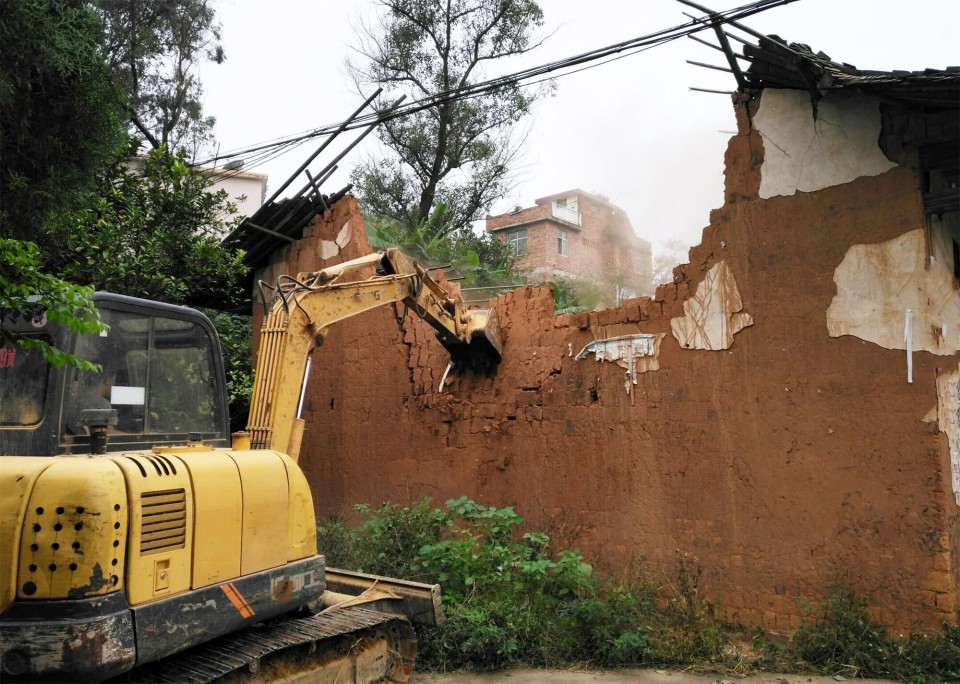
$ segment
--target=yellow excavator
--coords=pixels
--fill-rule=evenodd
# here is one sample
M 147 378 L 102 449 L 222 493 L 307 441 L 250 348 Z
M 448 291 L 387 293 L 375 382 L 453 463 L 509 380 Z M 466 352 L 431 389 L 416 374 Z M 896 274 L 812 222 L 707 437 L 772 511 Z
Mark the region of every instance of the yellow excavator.
M 438 587 L 328 568 L 318 551 L 311 489 L 296 462 L 304 427 L 299 412 L 309 371 L 309 356 L 332 323 L 392 302 L 430 322 L 455 365 L 485 372 L 495 368 L 503 349 L 494 311 L 468 311 L 417 263 L 392 249 L 313 273 L 282 277 L 272 291 L 262 329 L 248 432 L 230 436 L 223 364 L 216 332 L 207 318 L 194 309 L 99 292 L 93 299 L 109 331 L 96 335 L 74 335 L 42 318 L 1 322 L 19 336 L 43 340 L 102 366 L 98 373 L 53 368 L 29 345 L 0 350 L 0 680 L 75 681 L 210 682 L 239 671 L 257 672 L 264 658 L 276 655 L 318 672 L 313 681 L 361 682 L 408 681 L 417 653 L 411 621 L 435 624 L 443 619 Z

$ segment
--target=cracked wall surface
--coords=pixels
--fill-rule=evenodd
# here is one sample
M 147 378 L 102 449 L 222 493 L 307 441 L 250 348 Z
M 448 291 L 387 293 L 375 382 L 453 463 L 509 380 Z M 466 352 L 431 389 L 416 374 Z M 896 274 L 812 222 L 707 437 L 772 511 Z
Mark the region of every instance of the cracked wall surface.
M 753 121 L 763 139 L 764 151 L 760 196 L 764 198 L 813 191 L 849 182 L 859 177 L 877 175 L 892 168 L 896 165 L 885 157 L 877 144 L 881 124 L 879 99 L 867 96 L 837 92 L 819 100 L 815 119 L 809 93 L 804 91 L 767 89 L 764 93 L 759 109 Z
M 833 276 L 854 245 L 883 244 L 916 229 L 922 218 L 916 175 L 902 166 L 816 190 L 768 197 L 759 194 L 766 143 L 751 123 L 758 101 L 742 98 L 735 102 L 740 131 L 727 146 L 725 203 L 711 215 L 701 242 L 654 297 L 628 301 L 618 309 L 555 316 L 548 288 L 520 288 L 493 301 L 505 335 L 503 362 L 494 377 L 452 374 L 439 386 L 448 359 L 429 326 L 410 316 L 398 327 L 388 306 L 331 327 L 325 345 L 316 351 L 304 410 L 307 424 L 301 463 L 312 485 L 318 516 L 349 514 L 356 503 L 404 502 L 428 496 L 438 503 L 464 495 L 491 506 L 513 505 L 531 526 L 578 531 L 568 544 L 579 547 L 600 567 L 621 573 L 640 557 L 669 571 L 679 551 L 697 556 L 704 568 L 702 592 L 720 598 L 726 620 L 786 631 L 800 625 L 799 600 L 816 600 L 840 577 L 867 599 L 873 617 L 894 628 L 936 628 L 943 619 L 956 619 L 960 548 L 960 516 L 952 485 L 950 437 L 923 418 L 950 386 L 946 376 L 957 371 L 957 356 L 915 351 L 912 385 L 905 382 L 903 353 L 848 335 L 831 338 L 823 321 L 838 290 Z M 684 317 L 720 262 L 734 277 L 739 300 L 754 322 L 717 350 L 685 348 L 672 333 L 672 320 Z M 591 342 L 636 336 L 661 336 L 654 369 L 638 374 L 630 393 L 624 391 L 624 367 L 574 357 Z M 335 241 L 345 219 L 361 218 L 349 197 L 311 227 L 309 237 L 278 256 L 272 272 L 296 272 L 319 267 L 318 240 Z M 368 247 L 359 228 L 338 259 L 352 258 Z
M 922 227 L 885 242 L 851 246 L 835 273 L 837 293 L 826 313 L 826 323 L 830 336 L 852 335 L 890 349 L 906 349 L 905 320 L 910 317 L 910 349 L 942 355 L 953 355 L 960 351 L 960 314 L 958 310 L 956 284 L 949 262 L 944 257 L 928 263 L 925 232 Z

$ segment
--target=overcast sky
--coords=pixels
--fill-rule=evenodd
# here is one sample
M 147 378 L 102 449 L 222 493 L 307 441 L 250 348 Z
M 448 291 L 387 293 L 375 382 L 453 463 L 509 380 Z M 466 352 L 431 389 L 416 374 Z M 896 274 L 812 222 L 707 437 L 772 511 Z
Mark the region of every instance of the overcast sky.
M 722 205 L 723 155 L 735 122 L 729 96 L 691 92 L 689 86 L 733 91 L 733 75 L 686 64 L 685 59 L 723 65 L 722 54 L 685 38 L 556 80 L 556 95 L 539 103 L 532 117 L 514 192 L 493 207 L 491 214 L 533 204 L 534 199 L 576 187 L 603 195 L 626 210 L 637 233 L 655 245 L 676 237 L 689 245 L 698 243 L 711 210 Z M 217 118 L 215 132 L 222 151 L 230 151 L 344 120 L 361 102 L 350 88 L 343 64 L 351 53 L 358 18 L 376 10 L 372 0 L 218 0 L 227 62 L 204 67 L 205 112 Z M 960 65 L 960 0 L 802 0 L 748 18 L 744 24 L 764 33 L 774 33 L 862 69 L 913 70 Z M 542 0 L 547 42 L 525 59 L 487 69 L 489 77 L 573 55 L 685 23 L 691 9 L 673 0 Z M 268 174 L 271 194 L 321 142 L 317 139 L 273 161 L 249 170 Z M 341 171 L 323 186 L 329 194 L 346 185 L 350 167 L 372 148 L 365 143 L 341 162 Z M 699 3 L 720 11 L 743 3 L 715 0 Z M 333 159 L 329 150 L 310 169 Z M 351 141 L 355 132 L 340 137 Z

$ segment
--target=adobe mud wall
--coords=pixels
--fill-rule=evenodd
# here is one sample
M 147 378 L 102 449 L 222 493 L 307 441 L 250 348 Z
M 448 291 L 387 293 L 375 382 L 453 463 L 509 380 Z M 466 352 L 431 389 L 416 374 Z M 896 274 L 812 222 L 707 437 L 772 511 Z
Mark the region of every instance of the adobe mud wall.
M 958 357 L 954 352 L 911 351 L 912 382 L 907 383 L 907 354 L 846 333 L 831 338 L 825 316 L 839 290 L 834 275 L 853 246 L 885 243 L 924 226 L 916 176 L 898 165 L 812 189 L 760 194 L 765 143 L 754 121 L 757 101 L 736 101 L 740 133 L 731 139 L 726 157 L 726 197 L 672 284 L 660 288 L 655 299 L 632 300 L 618 309 L 555 317 L 550 290 L 525 287 L 494 301 L 504 329 L 505 355 L 495 378 L 452 375 L 438 388 L 447 360 L 429 328 L 409 315 L 399 327 L 389 306 L 335 326 L 316 354 L 306 404 L 307 425 L 301 462 L 311 483 L 319 516 L 350 510 L 355 503 L 405 502 L 429 495 L 438 503 L 464 494 L 487 505 L 513 505 L 531 525 L 578 531 L 575 543 L 593 560 L 621 572 L 641 557 L 669 568 L 679 552 L 697 556 L 704 569 L 704 596 L 720 598 L 727 621 L 788 631 L 800 624 L 798 600 L 820 597 L 837 578 L 867 597 L 875 617 L 893 628 L 930 627 L 957 618 L 960 547 L 960 510 L 951 488 L 950 444 L 936 413 L 951 414 L 937 395 L 955 392 Z M 299 243 L 278 257 L 272 273 L 310 270 L 369 251 L 356 203 L 344 199 Z M 647 350 L 624 366 L 575 356 L 594 340 L 640 334 Z

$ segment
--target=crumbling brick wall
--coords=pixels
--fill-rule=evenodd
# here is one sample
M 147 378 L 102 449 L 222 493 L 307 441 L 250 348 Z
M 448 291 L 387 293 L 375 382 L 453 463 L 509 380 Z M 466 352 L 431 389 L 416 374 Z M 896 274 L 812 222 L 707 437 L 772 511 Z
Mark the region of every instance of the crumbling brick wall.
M 739 131 L 728 147 L 725 204 L 711 215 L 701 243 L 654 298 L 633 300 L 616 309 L 554 317 L 550 290 L 523 287 L 494 301 L 505 335 L 504 360 L 494 377 L 452 374 L 438 387 L 448 359 L 429 328 L 409 315 L 399 327 L 389 306 L 335 326 L 316 355 L 305 410 L 307 425 L 300 462 L 312 484 L 318 515 L 347 511 L 356 503 L 403 502 L 430 495 L 437 503 L 463 494 L 487 505 L 513 505 L 531 525 L 579 529 L 577 543 L 591 560 L 621 572 L 640 557 L 669 568 L 678 552 L 695 556 L 704 567 L 704 596 L 719 596 L 728 621 L 786 631 L 799 625 L 798 599 L 817 599 L 838 579 L 867 597 L 875 618 L 894 628 L 932 627 L 957 617 L 960 517 L 951 489 L 947 437 L 923 416 L 937 404 L 936 376 L 957 366 L 957 357 L 914 353 L 912 383 L 906 383 L 904 354 L 849 336 L 829 337 L 823 316 L 836 292 L 833 273 L 852 245 L 890 240 L 913 228 L 922 214 L 916 176 L 903 167 L 813 192 L 759 199 L 763 140 L 750 123 L 755 101 L 737 100 Z M 738 332 L 728 350 L 683 349 L 670 328 L 713 267 L 722 261 L 734 276 L 742 303 L 754 323 Z M 592 340 L 639 333 L 665 333 L 657 358 L 659 369 L 640 373 L 627 394 L 623 367 L 574 357 Z M 345 199 L 272 269 L 293 272 L 316 262 L 317 240 L 334 240 L 345 223 L 360 222 L 356 203 Z M 354 229 L 343 259 L 369 249 L 361 230 Z

